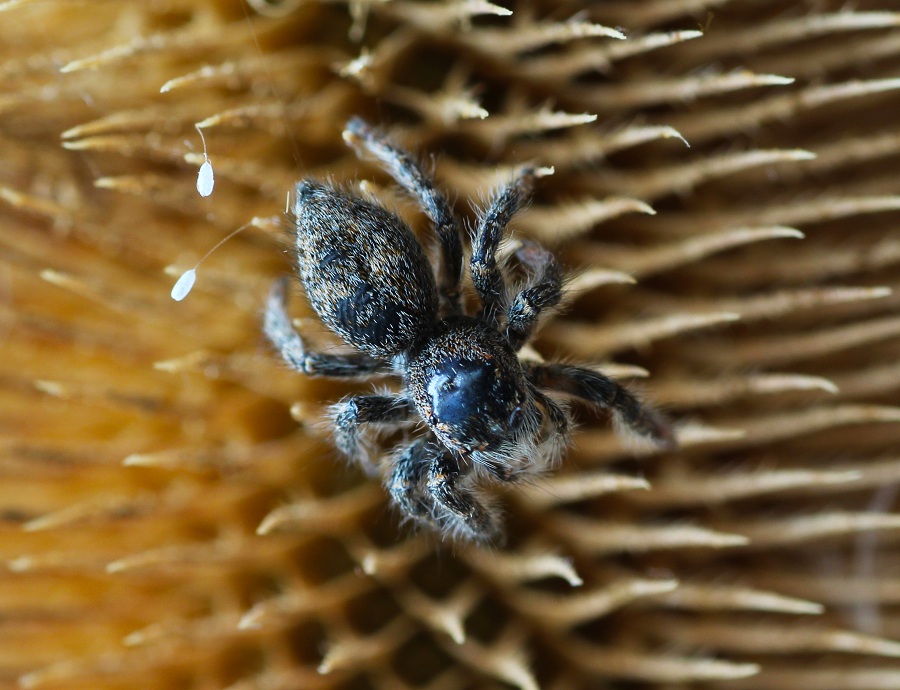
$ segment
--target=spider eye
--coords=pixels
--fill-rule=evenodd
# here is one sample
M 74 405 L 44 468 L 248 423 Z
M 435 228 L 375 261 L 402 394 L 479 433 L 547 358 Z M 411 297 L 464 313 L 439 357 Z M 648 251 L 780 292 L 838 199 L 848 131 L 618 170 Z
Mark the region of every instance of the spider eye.
M 454 365 L 449 373 L 439 373 L 434 376 L 429 384 L 428 389 L 436 414 L 444 421 L 452 424 L 470 415 L 476 414 L 480 399 L 490 395 L 490 371 L 485 367 L 469 362 Z

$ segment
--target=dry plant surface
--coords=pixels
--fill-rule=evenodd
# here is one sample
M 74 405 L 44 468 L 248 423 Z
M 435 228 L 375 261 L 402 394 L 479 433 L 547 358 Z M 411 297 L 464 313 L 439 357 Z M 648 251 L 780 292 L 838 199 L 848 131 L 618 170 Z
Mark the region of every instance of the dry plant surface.
M 715 688 L 885 690 L 900 688 L 900 515 L 897 511 L 900 423 L 900 266 L 900 13 L 892 1 L 566 0 L 492 4 L 484 0 L 314 2 L 5 0 L 0 15 L 0 688 L 259 689 L 322 688 Z M 555 247 L 574 271 L 566 312 L 542 328 L 536 353 L 591 363 L 641 389 L 676 421 L 681 451 L 641 455 L 614 436 L 605 422 L 583 414 L 575 446 L 558 474 L 502 494 L 510 538 L 502 550 L 452 546 L 398 524 L 381 487 L 338 462 L 319 421 L 324 405 L 357 388 L 288 373 L 260 336 L 260 309 L 271 281 L 290 267 L 278 227 L 286 192 L 299 176 L 361 181 L 423 231 L 422 217 L 377 169 L 360 161 L 341 143 L 342 124 L 353 114 L 380 123 L 402 144 L 427 156 L 462 213 L 525 160 L 556 167 L 515 229 Z M 168 298 L 172 282 L 228 231 L 253 223 L 200 267 L 197 287 L 182 304 Z M 203 128 L 217 183 L 205 200 L 194 189 L 203 154 L 195 124 Z M 303 328 L 322 343 L 333 342 L 312 319 Z

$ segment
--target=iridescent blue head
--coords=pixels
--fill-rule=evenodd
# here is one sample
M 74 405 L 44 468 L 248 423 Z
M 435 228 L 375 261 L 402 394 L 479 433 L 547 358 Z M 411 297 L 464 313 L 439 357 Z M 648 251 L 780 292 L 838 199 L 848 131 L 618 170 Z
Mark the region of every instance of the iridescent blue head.
M 442 324 L 443 332 L 430 340 L 409 362 L 410 391 L 419 412 L 442 443 L 457 455 L 502 473 L 514 470 L 531 446 L 538 444 L 542 423 L 542 415 L 518 359 L 506 340 L 496 332 L 469 318 L 459 318 Z
M 434 421 L 446 429 L 447 435 L 462 445 L 495 446 L 516 429 L 523 419 L 522 406 L 527 403 L 527 398 L 514 379 L 498 368 L 495 358 L 482 360 L 460 359 L 452 356 L 443 360 L 435 367 L 427 385 L 427 395 Z

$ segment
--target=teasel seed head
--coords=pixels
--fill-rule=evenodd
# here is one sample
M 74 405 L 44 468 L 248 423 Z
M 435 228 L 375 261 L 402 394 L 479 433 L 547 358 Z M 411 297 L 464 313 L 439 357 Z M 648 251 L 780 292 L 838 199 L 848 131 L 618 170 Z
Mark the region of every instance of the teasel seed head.
M 39 2 L 0 2 L 0 311 L 2 315 L 0 457 L 0 688 L 470 688 L 714 687 L 804 690 L 886 688 L 900 686 L 897 562 L 900 407 L 898 284 L 900 16 L 887 2 L 666 1 L 404 2 Z M 626 446 L 599 420 L 583 415 L 574 448 L 558 473 L 503 493 L 510 543 L 501 550 L 448 544 L 399 524 L 380 486 L 337 462 L 321 419 L 325 405 L 353 389 L 288 373 L 260 336 L 260 309 L 273 278 L 290 269 L 279 222 L 287 189 L 303 175 L 357 185 L 396 208 L 425 236 L 425 222 L 376 169 L 359 162 L 340 140 L 343 123 L 357 113 L 378 122 L 432 165 L 462 214 L 524 161 L 555 168 L 514 230 L 553 246 L 575 273 L 566 311 L 542 328 L 533 355 L 584 361 L 636 385 L 675 420 L 681 450 L 660 455 Z M 223 236 L 249 222 L 250 227 L 204 262 L 192 293 L 179 304 L 168 297 L 173 282 Z M 198 196 L 197 173 L 208 162 L 216 176 L 210 196 Z M 312 338 L 333 344 L 315 321 L 300 321 Z

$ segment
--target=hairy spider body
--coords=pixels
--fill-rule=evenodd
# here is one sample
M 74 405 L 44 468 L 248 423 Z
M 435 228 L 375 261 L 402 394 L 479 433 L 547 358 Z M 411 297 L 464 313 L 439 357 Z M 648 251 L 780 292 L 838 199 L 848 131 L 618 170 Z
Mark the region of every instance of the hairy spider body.
M 409 351 L 423 332 L 433 326 L 438 312 L 437 290 L 432 269 L 423 249 L 405 223 L 382 207 L 309 180 L 303 180 L 295 186 L 293 209 L 299 274 L 311 305 L 325 324 L 348 343 L 373 357 L 387 359 Z
M 377 204 L 310 179 L 296 184 L 291 215 L 296 242 L 298 272 L 311 305 L 326 326 L 359 351 L 349 356 L 309 352 L 287 315 L 285 280 L 276 283 L 267 301 L 264 330 L 289 366 L 311 376 L 362 377 L 392 374 L 403 376 L 404 392 L 353 396 L 332 406 L 336 446 L 347 457 L 372 472 L 375 466 L 359 428 L 367 423 L 391 427 L 421 419 L 429 432 L 392 453 L 386 487 L 402 514 L 465 538 L 486 541 L 499 535 L 498 518 L 478 489 L 484 477 L 510 482 L 553 465 L 567 442 L 569 423 L 566 409 L 542 391 L 582 399 L 610 410 L 621 425 L 666 449 L 675 447 L 670 426 L 624 387 L 594 371 L 576 366 L 519 361 L 517 352 L 530 338 L 541 313 L 558 305 L 562 294 L 562 273 L 553 255 L 533 242 L 523 241 L 515 256 L 530 277 L 524 288 L 510 298 L 495 254 L 510 219 L 529 196 L 536 171 L 528 166 L 495 196 L 479 221 L 472 246 L 470 273 L 482 307 L 474 317 L 463 313 L 459 297 L 463 255 L 458 222 L 432 181 L 408 154 L 391 144 L 384 134 L 355 117 L 346 125 L 345 140 L 376 158 L 419 203 L 433 224 L 440 247 L 440 265 L 436 275 L 416 237 L 401 219 Z
M 534 463 L 543 416 L 515 351 L 499 333 L 478 320 L 467 316 L 453 316 L 439 322 L 428 338 L 413 353 L 408 362 L 405 376 L 408 391 L 418 414 L 425 420 L 440 443 L 457 457 L 468 460 L 500 479 L 509 479 L 524 468 L 523 463 Z M 554 432 L 564 435 L 566 428 L 557 428 Z

